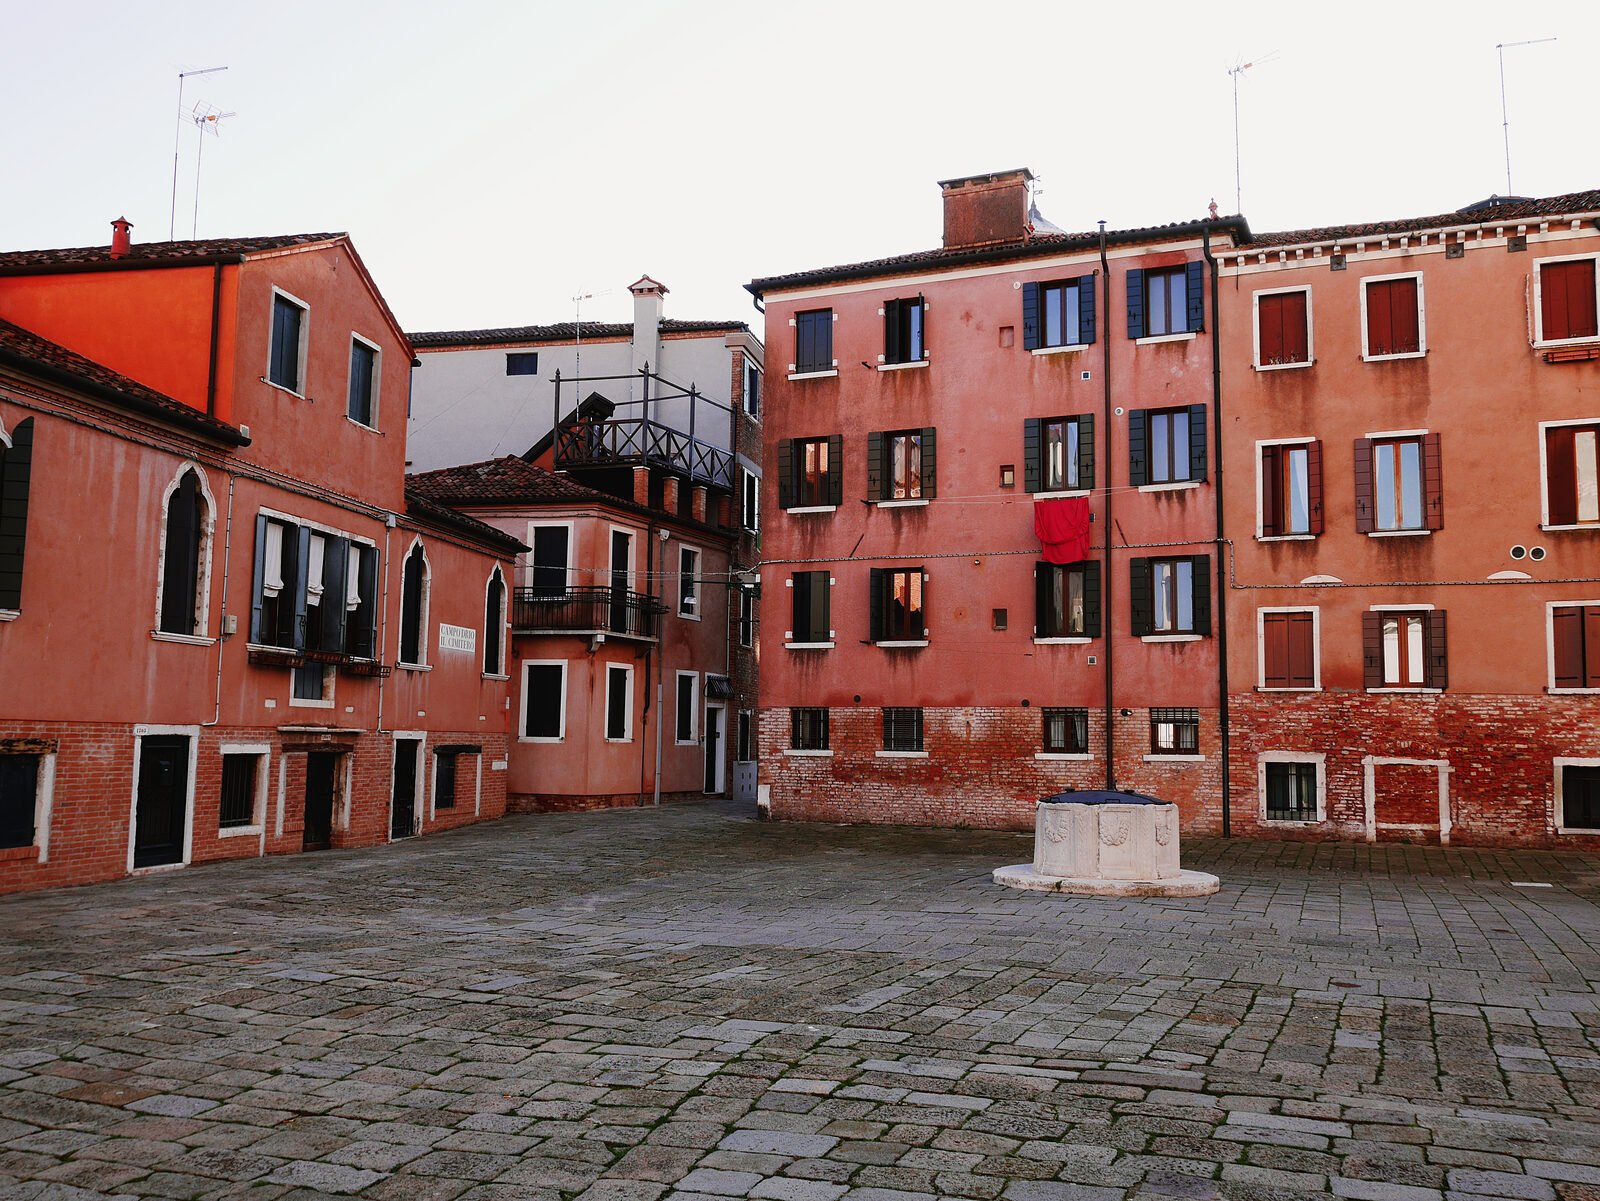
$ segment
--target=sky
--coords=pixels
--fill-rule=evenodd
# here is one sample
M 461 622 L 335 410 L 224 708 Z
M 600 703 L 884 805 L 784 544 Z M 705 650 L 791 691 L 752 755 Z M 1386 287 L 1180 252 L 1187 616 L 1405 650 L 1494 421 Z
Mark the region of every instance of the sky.
M 402 325 L 410 331 L 631 318 L 627 285 L 645 272 L 668 285 L 667 316 L 761 322 L 742 286 L 752 278 L 936 247 L 942 231 L 938 180 L 1026 165 L 1039 177 L 1041 213 L 1063 229 L 1127 228 L 1236 211 L 1232 68 L 1238 65 L 1242 211 L 1256 231 L 1440 213 L 1507 189 L 1497 43 L 1558 39 L 1504 51 L 1514 192 L 1538 196 L 1600 187 L 1600 160 L 1590 136 L 1600 5 L 1512 6 L 1475 0 L 1101 5 L 812 0 L 784 5 L 726 0 L 453 0 L 246 0 L 211 6 L 156 0 L 0 0 L 0 250 L 107 244 L 111 219 L 126 214 L 137 242 L 165 240 L 173 223 L 174 138 L 177 142 L 176 235 L 183 238 L 347 230 Z M 195 104 L 227 115 L 201 149 L 197 213 Z M 226 65 L 227 71 L 186 79 L 179 110 L 178 72 Z

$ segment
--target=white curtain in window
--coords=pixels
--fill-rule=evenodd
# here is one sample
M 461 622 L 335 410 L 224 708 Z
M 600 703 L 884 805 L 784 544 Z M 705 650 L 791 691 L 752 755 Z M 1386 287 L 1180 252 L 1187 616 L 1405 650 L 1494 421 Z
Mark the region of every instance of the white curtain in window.
M 320 605 L 323 588 L 323 581 L 325 546 L 325 539 L 321 534 L 311 534 L 309 541 L 309 549 L 307 571 L 306 601 L 308 605 Z
M 264 576 L 263 581 L 263 595 L 267 597 L 277 597 L 283 586 L 282 572 L 284 527 L 274 522 L 267 522 L 265 529 L 265 545 L 263 555 Z
M 360 589 L 360 568 L 363 554 L 370 553 L 352 543 L 347 560 L 346 605 L 347 611 L 354 611 L 359 608 L 361 602 Z

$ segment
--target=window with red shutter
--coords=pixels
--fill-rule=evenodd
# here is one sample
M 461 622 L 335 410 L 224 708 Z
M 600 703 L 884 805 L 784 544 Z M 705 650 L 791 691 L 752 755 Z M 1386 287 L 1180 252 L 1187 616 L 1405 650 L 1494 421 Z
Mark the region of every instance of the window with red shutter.
M 1419 279 L 1414 276 L 1395 279 L 1371 280 L 1365 282 L 1366 324 L 1366 357 L 1371 358 L 1416 354 L 1422 352 Z
M 1264 294 L 1257 297 L 1258 367 L 1296 366 L 1310 364 L 1308 309 L 1308 293 L 1305 289 L 1290 292 Z
M 1600 689 L 1600 604 L 1556 607 L 1551 612 L 1551 633 L 1553 644 L 1553 687 L 1560 689 Z
M 1321 468 L 1320 443 L 1313 442 L 1261 446 L 1260 473 L 1261 537 L 1307 536 L 1321 533 Z
M 1537 263 L 1539 290 L 1540 342 L 1556 342 L 1600 337 L 1600 317 L 1597 288 L 1596 259 L 1587 259 Z
M 1580 425 L 1564 425 L 1547 428 L 1545 434 L 1546 523 L 1551 526 L 1572 526 L 1600 524 L 1600 423 Z
M 1315 617 L 1311 610 L 1302 611 L 1262 613 L 1262 687 L 1270 689 L 1315 689 L 1316 683 Z

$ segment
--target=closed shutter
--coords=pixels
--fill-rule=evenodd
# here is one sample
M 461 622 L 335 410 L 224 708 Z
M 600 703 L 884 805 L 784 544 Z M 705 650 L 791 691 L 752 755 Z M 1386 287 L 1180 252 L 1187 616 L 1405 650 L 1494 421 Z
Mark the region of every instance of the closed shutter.
M 1128 338 L 1133 339 L 1145 337 L 1146 321 L 1145 273 L 1142 269 L 1131 269 L 1126 274 Z
M 1308 310 L 1308 292 L 1294 292 L 1281 295 L 1281 301 L 1283 363 L 1305 363 L 1310 362 Z
M 264 582 L 265 584 L 265 559 L 268 519 L 263 515 L 258 515 L 256 521 L 254 570 L 249 637 L 249 643 L 260 645 L 264 643 L 263 632 L 261 626 Z
M 1140 486 L 1149 484 L 1148 444 L 1148 410 L 1132 410 L 1129 414 L 1129 454 L 1130 486 Z
M 1583 608 L 1584 682 L 1582 686 L 1592 688 L 1600 688 L 1600 605 Z
M 778 444 L 777 454 L 778 468 L 779 507 L 786 509 L 794 506 L 794 444 L 792 439 L 781 439 Z
M 838 507 L 842 502 L 842 435 L 836 434 L 827 438 L 828 462 L 828 503 Z
M 1093 638 L 1101 637 L 1102 621 L 1101 588 L 1101 564 L 1097 561 L 1086 561 L 1080 565 L 1083 573 L 1084 623 L 1083 636 Z
M 1036 282 L 1023 283 L 1023 314 L 1022 319 L 1024 348 L 1030 350 L 1041 348 L 1040 284 Z
M 1135 636 L 1144 636 L 1152 633 L 1153 623 L 1153 608 L 1151 560 L 1147 558 L 1131 559 L 1129 571 L 1131 632 Z
M 867 498 L 873 501 L 885 499 L 883 460 L 883 433 L 874 431 L 867 435 Z
M 1055 566 L 1048 563 L 1036 563 L 1035 574 L 1035 591 L 1036 613 L 1034 627 L 1035 636 L 1043 638 L 1058 636 L 1060 632 L 1056 627 L 1053 600 L 1053 585 Z
M 1260 463 L 1261 532 L 1264 537 L 1280 536 L 1283 532 L 1284 497 L 1281 460 L 1282 448 L 1274 445 L 1261 447 Z
M 1434 610 L 1425 614 L 1425 637 L 1426 641 L 1424 682 L 1426 687 L 1444 689 L 1448 688 L 1448 677 L 1446 615 L 1445 610 Z
M 1355 517 L 1357 532 L 1370 533 L 1375 529 L 1375 502 L 1373 460 L 1373 443 L 1370 438 L 1355 439 L 1353 452 L 1354 462 Z
M 1321 444 L 1319 440 L 1307 445 L 1308 515 L 1308 532 L 1314 535 L 1320 535 L 1323 531 L 1323 477 Z
M 1382 283 L 1366 285 L 1368 354 L 1374 356 L 1394 353 L 1393 346 L 1392 317 L 1393 297 L 1390 288 Z
M 1596 260 L 1588 259 L 1561 263 L 1544 264 L 1540 269 L 1540 282 L 1543 338 L 1548 341 L 1596 336 L 1600 329 L 1597 319 L 1596 296 Z
M 1257 297 L 1257 327 L 1258 363 L 1262 366 L 1276 365 L 1289 361 L 1286 355 L 1284 333 L 1284 302 L 1287 294 L 1278 294 Z
M 17 424 L 12 435 L 12 445 L 0 452 L 0 610 L 20 610 L 31 480 L 31 461 L 35 419 L 27 418 Z
M 1271 613 L 1262 615 L 1263 647 L 1263 685 L 1268 688 L 1282 688 L 1291 687 L 1290 655 L 1289 644 L 1290 614 Z
M 1207 420 L 1206 405 L 1192 405 L 1188 407 L 1190 446 L 1189 450 L 1190 468 L 1189 480 L 1202 481 L 1207 480 Z
M 884 618 L 885 569 L 872 568 L 869 574 L 869 639 L 875 642 L 883 639 L 884 631 Z
M 201 510 L 200 495 L 194 471 L 185 471 L 176 490 L 169 498 L 166 525 L 159 629 L 163 632 L 188 635 L 197 633 L 196 611 Z
M 1546 430 L 1546 466 L 1548 521 L 1552 525 L 1570 525 L 1577 523 L 1577 504 L 1575 427 L 1556 427 Z
M 1042 458 L 1041 419 L 1030 418 L 1024 420 L 1024 478 L 1025 490 L 1030 493 L 1040 491 L 1042 484 Z
M 1418 299 L 1418 282 L 1414 279 L 1395 281 L 1395 293 L 1392 302 L 1393 338 L 1397 353 L 1414 353 L 1420 350 L 1420 316 Z
M 829 601 L 830 597 L 829 573 L 826 569 L 809 573 L 811 633 L 815 641 L 825 641 L 829 639 L 831 622 Z
M 1191 556 L 1193 591 L 1192 602 L 1193 624 L 1193 633 L 1208 636 L 1211 632 L 1211 602 L 1210 555 L 1205 555 Z
M 1084 276 L 1077 281 L 1077 289 L 1079 309 L 1079 330 L 1078 341 L 1082 344 L 1092 344 L 1096 338 L 1096 315 L 1095 276 Z
M 1423 457 L 1424 519 L 1426 528 L 1430 530 L 1443 529 L 1441 434 L 1429 433 L 1423 437 Z
M 283 606 L 281 611 L 285 620 L 290 623 L 287 640 L 279 644 L 285 646 L 292 646 L 297 650 L 307 648 L 307 589 L 312 532 L 309 527 L 301 526 L 296 531 L 297 536 L 292 541 L 295 548 L 295 563 L 293 573 L 285 573 L 286 587 L 289 580 L 293 580 L 293 604 Z M 286 549 L 292 540 L 286 537 Z
M 1287 617 L 1285 646 L 1288 687 L 1309 689 L 1315 687 L 1315 630 L 1313 613 L 1304 612 L 1282 615 Z
M 1586 610 L 1578 607 L 1556 609 L 1552 611 L 1552 630 L 1554 669 L 1554 687 L 1559 688 L 1580 688 L 1585 686 L 1585 664 L 1584 627 Z M 1586 611 L 1600 615 L 1600 608 Z
M 936 430 L 930 426 L 920 430 L 921 442 L 920 456 L 921 460 L 921 497 L 932 498 L 937 496 L 937 485 Z
M 1078 438 L 1078 488 L 1087 490 L 1095 487 L 1095 463 L 1094 418 L 1093 414 L 1085 414 L 1077 418 Z
M 1186 264 L 1186 304 L 1187 332 L 1203 331 L 1205 327 L 1204 315 L 1205 305 L 1204 278 L 1204 262 L 1196 261 Z
M 345 634 L 348 615 L 346 596 L 348 589 L 348 558 L 351 548 L 349 540 L 344 538 L 328 538 L 324 555 L 318 646 L 325 650 L 343 652 L 346 644 Z
M 1384 686 L 1383 614 L 1378 612 L 1367 612 L 1362 614 L 1362 639 L 1364 687 L 1369 688 L 1380 688 Z
M 905 349 L 902 345 L 902 312 L 906 302 L 895 300 L 886 303 L 884 309 L 884 337 L 885 361 L 892 364 L 905 361 Z

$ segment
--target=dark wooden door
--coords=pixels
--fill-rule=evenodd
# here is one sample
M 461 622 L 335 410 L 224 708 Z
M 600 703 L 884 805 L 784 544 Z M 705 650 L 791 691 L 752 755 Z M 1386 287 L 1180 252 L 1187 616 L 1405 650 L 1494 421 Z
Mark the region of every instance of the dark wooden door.
M 327 849 L 331 844 L 332 818 L 336 772 L 340 754 L 331 752 L 309 752 L 307 758 L 303 845 L 304 850 Z
M 611 541 L 611 558 L 610 581 L 611 593 L 610 616 L 610 628 L 614 631 L 627 632 L 632 537 L 629 533 L 613 531 Z
M 189 739 L 185 736 L 146 736 L 141 740 L 138 772 L 133 866 L 137 868 L 178 863 L 183 860 L 189 759 Z
M 418 741 L 410 739 L 397 739 L 394 744 L 393 789 L 391 829 L 391 838 L 398 839 L 411 836 L 415 831 L 415 812 Z
M 705 725 L 705 773 L 704 792 L 718 795 L 722 790 L 721 784 L 722 732 L 722 709 L 708 706 L 706 710 Z

